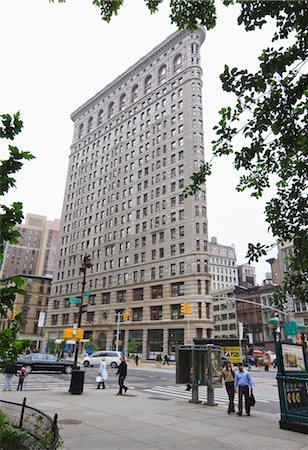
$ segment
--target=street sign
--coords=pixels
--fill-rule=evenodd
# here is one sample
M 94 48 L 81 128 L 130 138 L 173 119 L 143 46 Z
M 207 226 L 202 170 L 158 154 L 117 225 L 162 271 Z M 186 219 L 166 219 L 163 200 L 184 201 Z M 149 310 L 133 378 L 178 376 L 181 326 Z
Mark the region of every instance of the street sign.
M 41 328 L 44 327 L 45 315 L 47 314 L 44 312 L 40 312 L 39 315 L 38 325 L 37 326 Z
M 79 298 L 69 298 L 70 303 L 80 303 L 81 301 L 81 299 Z
M 82 308 L 81 313 L 83 313 L 87 312 L 88 306 L 89 305 L 82 305 Z
M 297 326 L 296 322 L 291 321 L 289 322 L 285 322 L 284 326 L 285 330 L 285 334 L 288 336 L 295 336 L 297 333 Z
M 91 296 L 91 292 L 87 291 L 86 290 L 83 294 L 84 297 L 90 297 Z

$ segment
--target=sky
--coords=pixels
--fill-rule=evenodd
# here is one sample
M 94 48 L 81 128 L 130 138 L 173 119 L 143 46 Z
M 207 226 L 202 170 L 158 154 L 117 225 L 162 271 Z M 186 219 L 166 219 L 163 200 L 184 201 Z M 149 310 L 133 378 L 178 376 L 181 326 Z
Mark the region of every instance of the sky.
M 62 207 L 68 160 L 73 133 L 73 124 L 70 118 L 72 112 L 176 30 L 176 26 L 170 23 L 168 4 L 165 0 L 156 14 L 151 15 L 142 0 L 126 0 L 118 15 L 108 24 L 101 20 L 98 8 L 92 5 L 92 0 L 67 0 L 65 4 L 51 3 L 47 0 L 0 0 L 0 55 L 0 106 L 1 114 L 20 111 L 25 128 L 13 143 L 21 149 L 31 151 L 37 158 L 26 163 L 17 176 L 17 187 L 10 192 L 5 199 L 6 204 L 20 200 L 24 206 L 24 213 L 32 213 L 46 216 L 51 220 L 61 217 Z M 221 107 L 233 104 L 234 100 L 231 95 L 223 92 L 219 76 L 226 64 L 232 67 L 256 69 L 261 49 L 268 46 L 272 32 L 272 23 L 263 29 L 248 33 L 236 23 L 238 7 L 226 7 L 219 5 L 217 27 L 207 32 L 205 41 L 201 49 L 201 63 L 203 70 L 203 99 L 205 150 L 205 162 L 212 158 L 210 143 L 214 138 L 213 126 L 218 122 L 218 112 Z M 221 245 L 235 245 L 238 265 L 244 263 L 249 242 L 274 243 L 273 238 L 264 219 L 265 203 L 275 191 L 269 191 L 261 201 L 252 198 L 249 192 L 239 193 L 235 190 L 240 175 L 233 167 L 232 156 L 214 159 L 213 173 L 207 183 L 209 238 L 215 235 Z M 264 260 L 278 252 L 274 249 L 266 258 L 254 265 L 257 271 L 257 280 L 260 284 L 271 267 Z M 0 155 L 1 160 L 6 154 L 7 142 L 1 142 Z

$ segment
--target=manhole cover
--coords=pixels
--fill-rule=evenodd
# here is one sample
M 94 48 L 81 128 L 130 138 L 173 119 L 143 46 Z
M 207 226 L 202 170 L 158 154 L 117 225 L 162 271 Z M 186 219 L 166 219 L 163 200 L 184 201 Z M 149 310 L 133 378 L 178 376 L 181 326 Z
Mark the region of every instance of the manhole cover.
M 60 424 L 65 425 L 77 425 L 82 423 L 81 421 L 72 419 L 62 419 L 64 420 L 60 420 L 56 423 Z

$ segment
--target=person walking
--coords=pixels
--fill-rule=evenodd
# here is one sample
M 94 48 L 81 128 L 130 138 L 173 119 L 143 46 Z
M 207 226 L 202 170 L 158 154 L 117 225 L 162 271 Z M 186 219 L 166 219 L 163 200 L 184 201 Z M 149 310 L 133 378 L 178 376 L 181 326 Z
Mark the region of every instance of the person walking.
M 169 355 L 167 354 L 164 355 L 164 360 L 163 365 L 167 364 L 169 367 Z
M 248 371 L 244 370 L 243 363 L 238 363 L 238 371 L 235 376 L 235 394 L 238 388 L 238 410 L 237 415 L 242 417 L 243 407 L 243 395 L 245 400 L 245 409 L 247 416 L 250 416 L 250 408 L 249 399 L 250 389 L 252 393 L 252 377 Z
M 235 396 L 234 386 L 235 374 L 231 366 L 230 362 L 226 361 L 222 370 L 221 371 L 221 376 L 224 380 L 225 384 L 225 386 L 229 399 L 228 414 L 233 413 L 235 412 L 234 403 L 234 394 Z
M 17 373 L 17 375 L 19 378 L 17 389 L 17 391 L 22 391 L 23 389 L 23 385 L 24 381 L 27 376 L 26 368 L 23 365 L 20 370 Z
M 136 354 L 135 358 L 135 362 L 136 366 L 138 366 L 139 358 L 138 354 Z
M 98 374 L 99 375 L 95 378 L 98 383 L 97 389 L 100 389 L 100 385 L 102 385 L 102 389 L 105 389 L 105 382 L 108 378 L 108 373 L 106 364 L 105 359 L 105 357 L 103 357 L 102 356 Z
M 11 365 L 5 368 L 4 372 L 5 374 L 5 380 L 4 391 L 11 391 L 12 389 L 12 382 L 14 375 L 16 372 L 16 368 L 14 364 Z
M 123 388 L 126 394 L 128 388 L 124 384 L 125 379 L 127 375 L 127 364 L 124 357 L 122 355 L 121 357 L 121 362 L 118 368 L 118 370 L 116 374 L 120 377 L 118 378 L 119 388 L 119 393 L 118 391 L 117 395 L 122 395 L 122 394 Z

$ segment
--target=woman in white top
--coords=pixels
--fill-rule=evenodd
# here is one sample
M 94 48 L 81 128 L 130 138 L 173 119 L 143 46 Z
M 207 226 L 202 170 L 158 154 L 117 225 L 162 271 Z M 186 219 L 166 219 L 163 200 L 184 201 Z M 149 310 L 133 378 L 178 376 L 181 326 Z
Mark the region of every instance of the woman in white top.
M 97 389 L 100 389 L 100 385 L 102 385 L 102 389 L 105 389 L 105 380 L 109 379 L 108 378 L 108 374 L 105 359 L 105 357 L 102 357 L 102 358 L 99 369 L 98 375 L 96 379 L 96 380 L 98 383 Z

